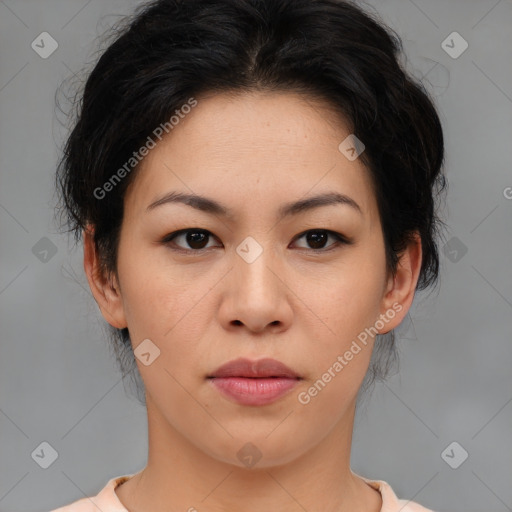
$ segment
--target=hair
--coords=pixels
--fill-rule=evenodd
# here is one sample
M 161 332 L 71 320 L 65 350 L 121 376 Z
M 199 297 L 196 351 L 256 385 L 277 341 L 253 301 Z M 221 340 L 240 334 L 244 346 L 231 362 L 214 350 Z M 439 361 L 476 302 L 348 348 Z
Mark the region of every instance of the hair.
M 443 175 L 444 143 L 441 123 L 432 100 L 422 84 L 407 73 L 401 61 L 402 45 L 400 37 L 374 14 L 365 11 L 353 2 L 342 0 L 158 0 L 144 3 L 109 32 L 113 40 L 101 55 L 75 99 L 76 114 L 57 167 L 56 186 L 61 201 L 57 208 L 78 243 L 85 228 L 94 226 L 93 239 L 98 251 L 102 271 L 117 276 L 117 253 L 125 193 L 137 172 L 138 164 L 111 189 L 106 200 L 99 199 L 96 194 L 148 139 L 157 127 L 169 122 L 170 117 L 193 97 L 206 93 L 282 92 L 299 93 L 310 98 L 321 98 L 342 115 L 352 133 L 365 144 L 365 151 L 359 156 L 371 177 L 383 230 L 387 268 L 394 276 L 400 256 L 417 233 L 421 236 L 422 260 L 417 291 L 437 283 L 439 272 L 439 257 L 436 239 L 442 222 L 437 214 L 436 200 L 447 185 Z M 385 380 L 397 361 L 395 337 L 392 331 L 378 337 L 361 390 L 366 390 L 376 379 Z M 144 403 L 143 384 L 137 369 L 128 330 L 107 326 L 122 376 L 132 375 L 139 400 Z

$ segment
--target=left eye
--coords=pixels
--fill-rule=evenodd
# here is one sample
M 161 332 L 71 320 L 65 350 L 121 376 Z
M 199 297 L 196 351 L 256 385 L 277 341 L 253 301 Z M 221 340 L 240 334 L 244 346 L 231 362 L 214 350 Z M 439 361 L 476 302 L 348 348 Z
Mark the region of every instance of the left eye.
M 339 233 L 328 230 L 309 230 L 298 236 L 295 240 L 298 240 L 305 237 L 307 243 L 313 246 L 310 250 L 318 251 L 325 250 L 330 250 L 334 247 L 340 244 L 349 244 L 350 242 L 344 236 Z M 326 249 L 323 247 L 329 237 L 335 238 L 336 242 L 332 244 Z
M 191 228 L 174 232 L 166 236 L 161 243 L 168 244 L 173 243 L 178 246 L 178 251 L 198 252 L 207 248 L 208 239 L 212 236 L 212 233 L 206 230 L 197 228 Z M 294 240 L 299 240 L 304 238 L 311 247 L 304 247 L 307 249 L 320 252 L 330 250 L 341 244 L 351 244 L 350 240 L 339 233 L 333 231 L 320 229 L 309 230 L 297 236 Z M 178 245 L 175 241 L 181 237 L 185 237 L 185 242 L 189 247 L 185 247 Z M 329 237 L 335 238 L 335 242 L 331 244 L 326 250 L 324 246 Z

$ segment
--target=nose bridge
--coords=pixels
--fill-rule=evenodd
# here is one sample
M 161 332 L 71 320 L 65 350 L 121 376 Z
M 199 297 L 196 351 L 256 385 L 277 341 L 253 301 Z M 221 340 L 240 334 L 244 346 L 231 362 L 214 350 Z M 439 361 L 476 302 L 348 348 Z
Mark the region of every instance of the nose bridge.
M 283 258 L 280 258 L 275 239 L 271 232 L 253 231 L 253 235 L 247 236 L 233 249 L 232 271 L 224 289 L 225 293 L 223 303 L 220 309 L 221 321 L 227 329 L 243 326 L 253 333 L 262 332 L 267 328 L 280 330 L 289 328 L 293 318 L 293 309 L 288 298 L 284 275 L 285 267 Z
M 277 285 L 276 280 L 279 281 L 274 274 L 277 271 L 273 268 L 277 266 L 275 253 L 271 233 L 264 235 L 247 236 L 236 248 L 236 261 L 235 265 L 236 279 L 237 284 L 244 288 L 244 293 L 257 294 L 269 294 L 274 291 Z

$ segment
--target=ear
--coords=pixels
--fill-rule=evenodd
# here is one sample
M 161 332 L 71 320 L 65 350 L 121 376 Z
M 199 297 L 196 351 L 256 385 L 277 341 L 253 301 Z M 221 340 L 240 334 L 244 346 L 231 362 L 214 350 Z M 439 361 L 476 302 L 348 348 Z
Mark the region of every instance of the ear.
M 396 275 L 389 276 L 383 298 L 381 304 L 381 318 L 384 314 L 386 317 L 385 327 L 378 332 L 383 335 L 398 326 L 406 315 L 413 301 L 421 267 L 422 259 L 422 251 L 420 234 L 416 232 L 413 240 L 399 257 Z
M 103 316 L 108 323 L 114 327 L 119 328 L 123 328 L 127 327 L 123 304 L 119 285 L 115 277 L 104 276 L 100 269 L 99 256 L 93 236 L 94 230 L 93 226 L 89 226 L 83 231 L 84 249 L 84 269 L 92 293 L 98 305 Z

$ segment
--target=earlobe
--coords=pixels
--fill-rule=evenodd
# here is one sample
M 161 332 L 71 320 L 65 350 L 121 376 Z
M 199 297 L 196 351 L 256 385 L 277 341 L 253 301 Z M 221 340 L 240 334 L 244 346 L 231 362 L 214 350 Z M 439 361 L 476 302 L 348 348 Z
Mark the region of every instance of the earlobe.
M 94 228 L 89 226 L 83 231 L 84 251 L 84 270 L 92 293 L 97 304 L 103 316 L 108 323 L 114 327 L 121 329 L 127 327 L 120 289 L 115 277 L 105 276 L 100 266 L 99 256 L 96 245 L 94 241 Z
M 399 325 L 408 312 L 413 301 L 421 267 L 422 259 L 422 255 L 421 238 L 417 232 L 414 238 L 400 256 L 395 276 L 389 276 L 387 289 L 382 301 L 381 315 L 382 314 L 392 317 L 381 334 L 385 334 Z M 392 311 L 392 315 L 388 314 Z

